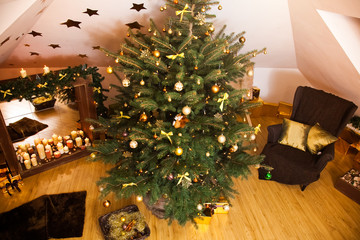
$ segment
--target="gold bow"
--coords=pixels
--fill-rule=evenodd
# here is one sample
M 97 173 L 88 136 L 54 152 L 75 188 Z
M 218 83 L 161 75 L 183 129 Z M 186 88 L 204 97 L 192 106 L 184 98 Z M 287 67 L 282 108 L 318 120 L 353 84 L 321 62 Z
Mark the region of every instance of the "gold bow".
M 94 87 L 93 91 L 96 92 L 97 91 L 100 95 L 101 91 L 101 87 Z
M 227 100 L 229 96 L 229 94 L 227 93 L 225 93 L 223 98 L 219 98 L 217 102 L 219 102 L 220 103 L 221 101 L 220 108 L 220 110 L 223 111 L 224 105 L 225 100 Z
M 188 181 L 191 182 L 191 179 L 187 176 L 189 176 L 189 174 L 187 171 L 186 173 L 181 175 L 179 173 L 177 177 L 178 178 L 180 178 L 177 184 L 178 185 L 181 183 L 184 178 Z
M 166 133 L 165 131 L 161 130 L 161 134 L 166 136 L 169 140 L 172 145 L 172 141 L 170 137 L 171 136 L 173 136 L 173 132 Z
M 44 88 L 49 84 L 46 82 L 43 84 L 38 84 L 37 87 L 40 88 Z
M 169 59 L 175 60 L 178 56 L 179 57 L 184 58 L 184 56 L 185 58 L 184 53 L 180 53 L 182 54 L 170 55 L 165 56 Z
M 261 124 L 259 124 L 253 129 L 255 130 L 255 134 L 257 134 L 262 131 L 261 130 L 260 127 L 261 129 Z
M 124 184 L 122 185 L 122 189 L 123 189 L 129 186 L 137 186 L 137 184 L 135 183 L 127 183 L 129 184 Z
M 4 94 L 3 98 L 5 99 L 6 95 L 14 95 L 12 94 L 10 89 L 6 90 L 7 91 L 0 90 L 1 93 L 5 93 Z
M 190 12 L 192 11 L 187 11 L 185 10 L 189 8 L 188 4 L 186 4 L 183 10 L 180 11 L 176 11 L 176 15 L 181 15 L 180 18 L 180 22 L 181 22 L 183 18 L 183 14 L 186 12 Z
M 123 113 L 124 112 L 120 111 L 120 116 L 116 117 L 117 118 L 123 118 L 130 119 L 130 116 L 123 115 Z
M 60 77 L 59 81 L 60 81 L 65 77 L 67 76 L 67 73 L 63 75 L 63 74 L 60 73 L 59 75 Z

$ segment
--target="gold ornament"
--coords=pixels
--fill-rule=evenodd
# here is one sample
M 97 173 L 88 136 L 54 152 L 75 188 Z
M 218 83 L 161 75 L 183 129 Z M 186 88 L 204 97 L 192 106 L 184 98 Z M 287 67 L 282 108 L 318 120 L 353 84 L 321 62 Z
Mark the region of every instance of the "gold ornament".
M 179 30 L 178 32 L 178 36 L 181 36 L 182 34 Z
M 206 10 L 207 9 L 203 6 L 201 9 L 201 12 L 205 12 Z
M 165 85 L 162 91 L 164 92 L 167 92 L 166 86 Z
M 91 158 L 95 158 L 96 156 L 96 154 L 94 152 L 90 154 L 90 156 Z
M 126 78 L 125 77 L 122 81 L 122 85 L 125 87 L 129 87 L 130 85 L 130 80 Z
M 182 82 L 178 81 L 175 85 L 175 90 L 180 92 L 181 91 L 183 90 L 183 86 Z
M 218 142 L 223 144 L 224 142 L 225 144 L 226 138 L 223 134 L 222 134 L 218 136 Z
M 139 196 L 136 196 L 136 201 L 139 202 L 143 201 L 143 197 L 141 195 L 137 195 Z
M 234 145 L 230 148 L 230 152 L 236 152 L 238 150 L 238 146 L 236 145 Z
M 203 207 L 202 204 L 198 204 L 197 206 L 197 210 L 200 211 L 204 208 Z
M 247 75 L 251 77 L 252 75 L 253 77 L 254 73 L 252 69 L 250 69 L 247 71 Z
M 242 44 L 244 44 L 246 40 L 246 38 L 242 36 L 242 37 L 239 38 L 239 42 Z
M 208 151 L 206 154 L 206 157 L 210 157 L 210 153 Z
M 162 29 L 163 32 L 166 32 L 166 28 L 164 26 Z
M 226 53 L 229 54 L 230 52 L 229 48 L 228 50 L 227 48 Z
M 173 31 L 170 27 L 168 30 L 168 34 L 172 35 L 173 33 Z
M 198 70 L 198 66 L 196 66 L 195 65 L 194 70 Z
M 155 50 L 151 53 L 153 53 L 153 56 L 158 57 L 156 58 L 160 57 L 160 52 L 157 50 Z
M 214 32 L 215 30 L 215 28 L 212 24 L 209 28 L 210 33 L 211 32 Z
M 160 61 L 156 61 L 155 65 L 158 66 L 160 65 Z
M 115 60 L 115 63 L 119 63 L 119 59 L 117 57 Z
M 143 79 L 140 81 L 140 85 L 143 85 L 141 86 L 145 85 L 145 81 Z
M 220 4 L 218 7 L 218 10 L 222 10 L 222 6 Z
M 113 69 L 110 65 L 109 68 L 108 66 L 106 70 L 107 72 L 107 73 L 111 74 L 113 71 Z
M 211 34 L 207 31 L 206 33 L 205 31 L 205 35 L 208 36 Z
M 148 117 L 144 111 L 140 116 L 140 117 L 139 121 L 144 122 L 146 122 L 148 119 Z
M 106 208 L 110 207 L 111 203 L 109 200 L 105 200 L 103 203 L 103 206 Z
M 168 102 L 171 102 L 172 100 L 170 96 L 168 98 Z
M 183 106 L 182 113 L 185 115 L 189 115 L 191 112 L 191 108 L 189 106 L 185 106 L 184 108 Z
M 120 218 L 121 222 L 125 222 L 126 221 L 126 217 L 123 216 Z
M 151 28 L 148 28 L 148 31 L 149 33 L 153 31 L 152 30 Z
M 220 89 L 218 85 L 217 86 L 216 84 L 212 86 L 211 91 L 214 93 L 218 93 Z
M 178 156 L 181 156 L 183 153 L 183 149 L 181 147 L 177 147 L 175 150 L 175 154 Z
M 131 34 L 127 33 L 127 37 L 130 37 L 130 35 Z
M 131 140 L 129 144 L 130 146 L 130 147 L 134 149 L 137 148 L 138 144 L 137 141 L 133 140 L 132 141 Z
M 173 0 L 174 4 L 178 4 L 178 0 L 174 0 L 174 2 Z
M 164 7 L 160 7 L 160 11 L 164 11 Z
M 136 93 L 135 95 L 134 95 L 135 100 L 136 99 L 140 96 Z

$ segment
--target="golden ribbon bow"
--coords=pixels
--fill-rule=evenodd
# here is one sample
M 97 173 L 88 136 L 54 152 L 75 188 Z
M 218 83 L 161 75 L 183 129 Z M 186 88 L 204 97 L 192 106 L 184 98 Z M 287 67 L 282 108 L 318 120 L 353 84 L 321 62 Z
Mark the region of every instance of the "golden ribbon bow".
M 43 84 L 38 84 L 37 87 L 40 88 L 44 88 L 49 84 L 46 82 Z
M 184 56 L 185 58 L 184 53 L 180 53 L 182 54 L 170 55 L 165 56 L 169 59 L 175 60 L 178 56 L 179 57 L 184 58 Z
M 172 141 L 170 137 L 171 136 L 173 136 L 173 132 L 166 133 L 165 131 L 161 130 L 161 134 L 166 136 L 169 140 L 172 145 Z
M 4 93 L 3 99 L 4 97 L 5 99 L 6 95 L 14 95 L 12 94 L 10 89 L 6 90 L 7 91 L 0 90 L 1 93 Z
M 261 130 L 260 127 L 261 129 L 261 124 L 259 124 L 253 129 L 255 130 L 255 134 L 259 134 L 257 133 L 262 131 Z
M 189 8 L 188 4 L 186 4 L 183 10 L 179 11 L 176 11 L 176 15 L 180 15 L 181 14 L 180 18 L 180 22 L 181 22 L 183 18 L 183 14 L 186 12 L 190 12 L 192 11 L 187 11 L 185 10 Z
M 60 81 L 65 77 L 67 76 L 67 73 L 63 75 L 63 74 L 60 73 L 59 75 L 60 77 L 59 81 Z
M 178 178 L 180 178 L 177 184 L 178 185 L 181 183 L 184 178 L 188 181 L 191 182 L 191 179 L 187 176 L 189 176 L 189 174 L 187 171 L 186 173 L 181 175 L 179 173 L 177 177 Z
M 135 183 L 127 183 L 129 184 L 124 184 L 122 185 L 122 189 L 123 189 L 129 186 L 137 186 L 137 184 Z
M 220 103 L 221 101 L 220 108 L 220 110 L 223 111 L 225 99 L 226 101 L 229 97 L 229 94 L 227 93 L 225 93 L 223 98 L 219 98 L 217 102 L 219 102 Z
M 120 111 L 120 116 L 116 117 L 117 118 L 123 118 L 130 119 L 130 116 L 123 115 L 123 113 L 124 112 Z
M 101 87 L 94 87 L 93 91 L 96 92 L 97 91 L 100 95 L 101 91 Z

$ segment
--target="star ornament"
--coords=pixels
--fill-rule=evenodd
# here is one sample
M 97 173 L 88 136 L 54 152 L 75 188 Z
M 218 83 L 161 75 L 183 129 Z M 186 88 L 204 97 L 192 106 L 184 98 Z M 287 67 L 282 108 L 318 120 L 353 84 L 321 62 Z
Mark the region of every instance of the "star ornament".
M 72 20 L 70 19 L 69 19 L 65 22 L 61 23 L 61 25 L 65 25 L 69 28 L 72 27 L 76 27 L 80 29 L 80 26 L 81 22 Z
M 98 10 L 94 10 L 87 8 L 88 9 L 84 12 L 82 13 L 88 14 L 89 16 L 96 15 L 100 15 L 96 12 L 98 12 Z
M 49 44 L 48 46 L 52 47 L 53 49 L 60 48 L 61 48 L 59 44 Z
M 140 11 L 143 9 L 147 9 L 144 7 L 144 3 L 140 4 L 137 4 L 133 3 L 133 7 L 129 9 L 133 9 L 139 12 Z
M 43 36 L 41 35 L 43 34 L 35 31 L 31 31 L 33 32 L 27 33 L 33 35 L 33 37 L 39 36 Z
M 81 58 L 86 58 L 89 57 L 85 54 L 79 54 L 77 55 Z
M 40 54 L 36 52 L 30 52 L 30 56 L 35 56 L 33 55 L 38 56 L 40 55 Z
M 7 38 L 0 43 L 0 46 L 4 45 L 6 42 L 10 40 L 10 36 L 7 37 Z
M 132 29 L 134 28 L 138 29 L 142 29 L 140 28 L 144 26 L 141 25 L 136 21 L 131 23 L 125 24 Z

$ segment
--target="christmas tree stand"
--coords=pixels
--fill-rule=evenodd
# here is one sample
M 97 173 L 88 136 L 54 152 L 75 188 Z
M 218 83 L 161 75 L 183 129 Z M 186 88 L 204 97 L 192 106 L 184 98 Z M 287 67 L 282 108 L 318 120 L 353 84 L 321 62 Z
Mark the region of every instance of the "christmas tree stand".
M 150 197 L 148 193 L 143 199 L 143 201 L 148 210 L 150 210 L 152 213 L 154 215 L 160 219 L 164 219 L 165 215 L 165 211 L 166 199 L 162 197 L 155 203 L 151 205 L 150 202 Z

